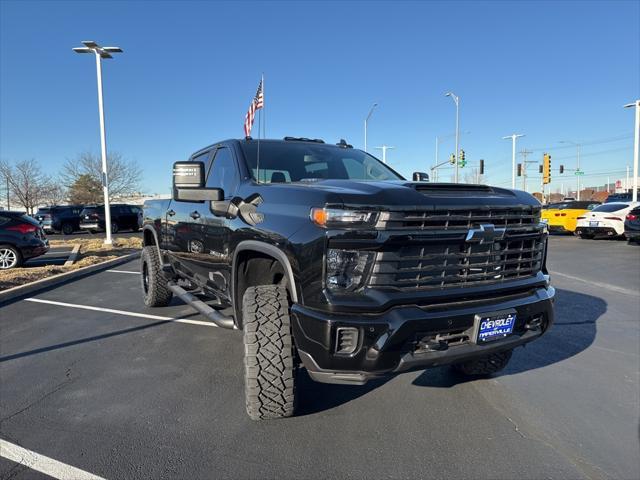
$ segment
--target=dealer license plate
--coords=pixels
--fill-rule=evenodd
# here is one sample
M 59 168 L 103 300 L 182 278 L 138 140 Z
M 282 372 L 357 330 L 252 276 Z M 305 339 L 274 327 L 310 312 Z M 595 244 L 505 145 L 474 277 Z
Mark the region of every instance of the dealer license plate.
M 499 312 L 477 316 L 478 326 L 477 343 L 484 343 L 503 338 L 513 333 L 516 317 L 515 311 L 508 311 L 504 312 Z
M 590 227 L 598 227 L 599 222 L 597 221 L 590 221 L 589 224 Z

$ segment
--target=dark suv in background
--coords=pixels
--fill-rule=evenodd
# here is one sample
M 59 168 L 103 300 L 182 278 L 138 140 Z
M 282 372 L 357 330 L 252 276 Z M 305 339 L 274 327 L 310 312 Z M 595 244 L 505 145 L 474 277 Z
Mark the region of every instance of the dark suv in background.
M 44 230 L 53 233 L 61 232 L 66 235 L 72 234 L 75 231 L 79 231 L 80 217 L 83 205 L 69 205 L 67 206 L 52 206 L 39 208 L 34 218 L 40 222 Z
M 138 231 L 140 227 L 139 219 L 142 208 L 136 205 L 118 204 L 110 204 L 111 222 L 111 227 L 112 233 L 116 233 L 121 230 L 127 230 Z M 80 229 L 91 231 L 92 233 L 105 230 L 105 216 L 104 205 L 97 205 L 95 206 L 88 206 L 83 209 L 81 213 Z
M 0 270 L 5 270 L 21 266 L 25 260 L 42 255 L 47 252 L 49 248 L 49 244 L 44 231 L 38 221 L 27 215 L 22 212 L 6 211 L 0 211 Z
M 625 229 L 624 234 L 629 244 L 635 242 L 640 243 L 640 207 L 636 207 L 629 212 L 626 216 L 624 225 Z

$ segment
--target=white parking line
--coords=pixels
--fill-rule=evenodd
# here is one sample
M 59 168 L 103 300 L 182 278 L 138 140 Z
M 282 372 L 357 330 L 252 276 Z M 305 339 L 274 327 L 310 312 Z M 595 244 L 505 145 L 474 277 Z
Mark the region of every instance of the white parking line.
M 103 480 L 105 479 L 75 467 L 63 463 L 48 457 L 29 450 L 4 440 L 0 438 L 0 456 L 59 480 Z
M 106 272 L 116 273 L 120 273 L 133 274 L 140 275 L 140 272 L 134 271 L 116 270 L 118 269 L 109 269 L 111 270 L 106 270 Z
M 566 278 L 571 280 L 585 283 L 595 287 L 604 289 L 619 293 L 636 297 L 640 296 L 640 292 L 616 286 L 599 282 L 596 282 L 571 275 L 566 274 L 551 270 L 551 278 L 555 275 Z
M 157 320 L 168 320 L 177 323 L 183 323 L 206 326 L 217 328 L 217 325 L 211 322 L 167 317 L 141 313 L 118 310 L 113 309 L 68 303 L 35 298 L 28 298 L 23 301 L 47 304 L 65 307 L 104 312 L 113 314 L 143 318 Z

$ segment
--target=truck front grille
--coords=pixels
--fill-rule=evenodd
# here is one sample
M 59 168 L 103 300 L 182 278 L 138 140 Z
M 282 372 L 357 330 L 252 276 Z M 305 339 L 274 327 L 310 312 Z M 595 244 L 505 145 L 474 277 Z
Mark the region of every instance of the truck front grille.
M 519 208 L 509 207 L 490 207 L 492 208 L 464 209 L 452 209 L 428 211 L 383 212 L 377 225 L 378 229 L 393 230 L 407 230 L 436 231 L 467 230 L 477 225 L 489 223 L 498 228 L 507 227 L 510 232 L 521 231 L 536 231 L 540 221 L 540 207 L 523 207 Z
M 527 207 L 523 209 L 452 210 L 432 213 L 417 213 L 387 212 L 381 219 L 387 229 L 400 230 L 397 242 L 390 241 L 378 252 L 368 283 L 368 287 L 402 290 L 455 288 L 498 283 L 535 276 L 542 267 L 544 248 L 543 234 L 539 222 L 539 209 Z M 482 243 L 468 243 L 465 239 L 470 228 L 489 223 L 506 229 L 504 236 L 496 240 Z M 408 230 L 419 231 L 414 235 L 408 235 Z M 396 232 L 390 232 L 391 239 Z

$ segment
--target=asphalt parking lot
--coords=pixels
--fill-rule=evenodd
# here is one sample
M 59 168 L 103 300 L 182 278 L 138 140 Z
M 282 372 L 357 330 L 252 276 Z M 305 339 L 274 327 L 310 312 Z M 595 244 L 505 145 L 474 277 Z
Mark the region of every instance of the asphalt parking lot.
M 489 379 L 465 381 L 446 367 L 405 374 L 359 387 L 316 384 L 305 378 L 300 416 L 255 424 L 244 412 L 241 333 L 218 329 L 178 301 L 163 309 L 145 309 L 139 296 L 138 260 L 0 307 L 0 439 L 61 462 L 55 468 L 64 473 L 65 464 L 104 478 L 361 478 L 640 478 L 638 427 L 640 341 L 640 246 L 607 240 L 583 240 L 567 236 L 551 237 L 549 265 L 557 292 L 556 325 L 544 338 L 516 351 L 506 371 Z M 0 450 L 0 479 L 49 478 L 11 459 Z

